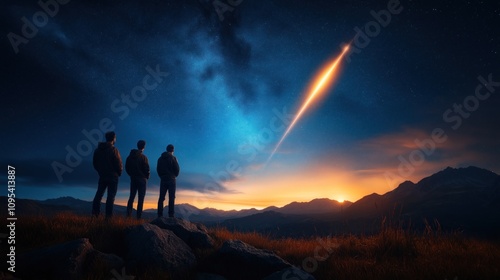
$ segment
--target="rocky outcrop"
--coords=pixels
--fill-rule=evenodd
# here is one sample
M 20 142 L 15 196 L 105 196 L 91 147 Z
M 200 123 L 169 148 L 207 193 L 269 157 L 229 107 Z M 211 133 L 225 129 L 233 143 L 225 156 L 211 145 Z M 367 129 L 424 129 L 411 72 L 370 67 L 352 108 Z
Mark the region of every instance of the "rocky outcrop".
M 137 277 L 148 279 L 158 279 L 162 278 L 177 279 L 215 280 L 234 279 L 264 279 L 268 280 L 291 279 L 314 280 L 312 276 L 288 263 L 271 251 L 256 248 L 239 240 L 226 240 L 219 249 L 214 249 L 214 242 L 204 226 L 177 219 L 167 218 L 161 218 L 148 223 L 127 228 L 118 241 L 124 248 L 119 250 L 124 259 L 112 254 L 105 254 L 95 249 L 88 239 L 84 238 L 22 254 L 17 260 L 16 277 L 23 279 L 86 279 L 90 278 L 103 279 L 133 279 Z M 198 260 L 193 252 L 198 253 Z
M 291 264 L 282 259 L 271 251 L 258 249 L 250 245 L 239 240 L 227 240 L 214 256 L 213 261 L 211 266 L 215 273 L 222 275 L 230 279 L 261 279 L 275 272 L 280 271 L 291 266 Z
M 129 228 L 126 234 L 126 241 L 128 248 L 127 260 L 131 263 L 136 264 L 138 270 L 143 271 L 149 268 L 153 268 L 163 271 L 168 271 L 171 276 L 175 279 L 182 277 L 193 271 L 196 265 L 196 259 L 189 246 L 185 243 L 171 231 L 159 228 L 158 226 L 151 224 L 143 224 Z
M 93 271 L 97 265 L 101 271 L 110 271 L 114 269 L 121 269 L 124 265 L 124 261 L 116 255 L 106 254 L 94 249 L 87 238 L 82 238 L 65 243 L 45 248 L 34 250 L 21 255 L 18 260 L 18 268 L 15 276 L 30 279 L 35 279 L 41 276 L 48 277 L 48 279 L 83 279 L 88 271 Z
M 213 240 L 208 233 L 205 225 L 192 223 L 181 219 L 173 218 L 160 217 L 152 221 L 151 223 L 163 229 L 166 229 L 171 231 L 185 242 L 192 248 L 213 248 L 214 244 Z

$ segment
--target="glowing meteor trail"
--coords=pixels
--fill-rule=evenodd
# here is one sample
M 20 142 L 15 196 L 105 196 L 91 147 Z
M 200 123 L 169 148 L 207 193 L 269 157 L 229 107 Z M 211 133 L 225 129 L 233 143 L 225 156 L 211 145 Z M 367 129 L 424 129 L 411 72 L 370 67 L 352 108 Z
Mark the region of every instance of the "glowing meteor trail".
M 349 49 L 349 45 L 344 47 L 344 48 L 341 54 L 338 56 L 321 71 L 317 74 L 312 85 L 311 90 L 307 94 L 307 98 L 299 110 L 281 138 L 274 149 L 267 161 L 269 162 L 274 155 L 277 151 L 284 140 L 307 109 L 313 100 L 323 93 L 327 91 L 328 88 L 338 75 L 336 71 L 339 63 L 345 55 Z

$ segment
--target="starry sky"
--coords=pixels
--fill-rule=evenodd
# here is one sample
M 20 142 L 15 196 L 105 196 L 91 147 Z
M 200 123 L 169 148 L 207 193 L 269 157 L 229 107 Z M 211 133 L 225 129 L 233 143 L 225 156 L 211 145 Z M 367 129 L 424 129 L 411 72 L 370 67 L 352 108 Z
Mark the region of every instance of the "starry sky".
M 404 180 L 416 181 L 449 166 L 456 167 L 477 166 L 500 173 L 499 119 L 500 91 L 500 4 L 493 1 L 306 1 L 286 0 L 110 1 L 47 0 L 45 7 L 34 1 L 2 1 L 1 15 L 2 97 L 0 116 L 2 127 L 1 146 L 2 164 L 16 166 L 16 195 L 21 198 L 44 199 L 70 196 L 90 201 L 94 196 L 98 178 L 91 162 L 96 141 L 111 127 L 117 134 L 117 146 L 124 160 L 140 138 L 147 141 L 145 152 L 153 172 L 148 184 L 145 208 L 155 208 L 160 180 L 155 171 L 157 159 L 169 143 L 173 144 L 182 170 L 178 180 L 177 202 L 221 209 L 261 208 L 272 205 L 281 206 L 293 201 L 307 201 L 318 198 L 354 201 L 374 192 L 382 194 L 393 189 Z M 305 98 L 305 93 L 318 69 L 341 52 L 343 47 L 352 41 L 351 50 L 342 62 L 333 86 L 304 114 L 269 162 L 270 154 Z M 129 177 L 124 173 L 120 180 L 116 203 L 125 206 L 129 191 Z M 6 181 L 6 171 L 0 177 Z

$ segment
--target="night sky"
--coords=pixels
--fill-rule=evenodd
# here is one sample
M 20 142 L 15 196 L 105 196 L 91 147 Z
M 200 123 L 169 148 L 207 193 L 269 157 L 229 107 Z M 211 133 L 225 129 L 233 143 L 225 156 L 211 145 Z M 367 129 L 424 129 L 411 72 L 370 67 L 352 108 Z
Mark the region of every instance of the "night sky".
M 147 140 L 145 154 L 149 159 L 153 173 L 148 183 L 145 209 L 155 207 L 159 191 L 156 161 L 169 142 L 173 144 L 182 171 L 178 179 L 177 202 L 222 209 L 260 208 L 319 198 L 354 201 L 374 192 L 381 194 L 391 190 L 404 180 L 417 181 L 447 167 L 479 166 L 500 174 L 500 68 L 500 4 L 495 1 L 403 1 L 223 1 L 62 1 L 44 9 L 35 1 L 1 1 L 2 69 L 1 133 L 2 165 L 15 165 L 17 174 L 16 197 L 38 199 L 69 196 L 91 201 L 95 193 L 98 177 L 91 164 L 95 140 L 111 127 L 117 134 L 117 146 L 124 160 L 139 139 Z M 305 113 L 271 160 L 267 160 L 301 103 L 312 78 L 323 65 L 340 53 L 352 39 L 351 51 L 343 61 L 334 85 Z M 116 204 L 125 205 L 129 192 L 129 177 L 124 173 L 120 179 Z M 0 176 L 6 180 L 7 170 Z

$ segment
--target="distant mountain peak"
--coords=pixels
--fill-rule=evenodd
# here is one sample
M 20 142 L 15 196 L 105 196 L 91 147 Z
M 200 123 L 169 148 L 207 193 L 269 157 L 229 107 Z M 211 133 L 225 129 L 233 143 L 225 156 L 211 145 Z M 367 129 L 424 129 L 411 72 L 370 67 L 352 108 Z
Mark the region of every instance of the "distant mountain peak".
M 442 174 L 450 174 L 465 173 L 469 173 L 469 174 L 474 172 L 481 173 L 495 174 L 495 173 L 489 170 L 482 168 L 481 168 L 474 166 L 462 167 L 454 168 L 449 166 L 444 169 L 430 176 L 431 177 L 435 175 Z
M 327 198 L 319 198 L 306 202 L 293 202 L 286 205 L 280 208 L 273 209 L 273 210 L 281 213 L 290 214 L 306 214 L 331 213 L 335 213 L 340 211 L 344 207 L 348 206 L 353 203 L 348 201 L 340 202 Z
M 64 196 L 62 197 L 50 199 L 43 200 L 46 202 L 63 201 L 83 201 L 83 200 L 75 198 L 71 196 Z
M 411 181 L 407 180 L 400 184 L 397 188 L 390 192 L 395 193 L 410 192 L 414 190 L 417 185 Z
M 336 201 L 328 198 L 316 198 L 314 199 L 309 202 L 322 201 Z
M 449 185 L 455 185 L 459 184 L 466 185 L 474 185 L 479 186 L 486 185 L 490 185 L 493 180 L 495 180 L 498 175 L 495 173 L 486 169 L 481 168 L 473 166 L 463 167 L 458 168 L 448 167 L 428 177 L 424 178 L 417 183 L 422 189 L 422 190 L 426 190 L 432 187 L 432 188 L 441 187 Z M 472 181 L 475 184 L 471 184 Z

